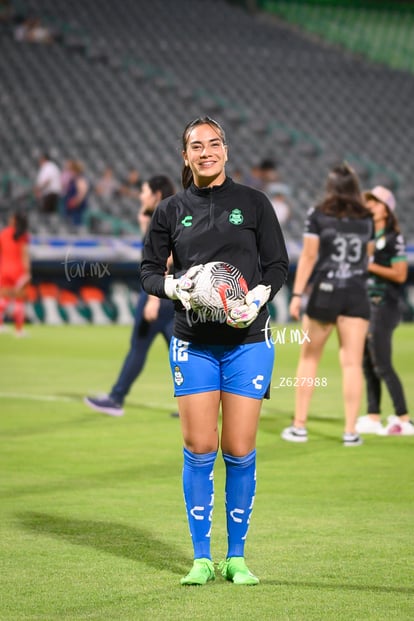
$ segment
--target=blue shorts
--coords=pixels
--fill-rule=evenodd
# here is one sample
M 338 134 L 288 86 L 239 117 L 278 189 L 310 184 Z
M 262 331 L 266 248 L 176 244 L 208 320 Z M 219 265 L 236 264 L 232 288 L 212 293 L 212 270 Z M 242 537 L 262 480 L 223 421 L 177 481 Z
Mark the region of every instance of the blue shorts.
M 175 390 L 174 395 L 178 396 L 213 391 L 217 390 L 258 399 L 268 397 L 274 361 L 274 347 L 271 343 L 261 342 L 237 346 L 197 345 L 172 337 L 170 344 L 170 363 Z

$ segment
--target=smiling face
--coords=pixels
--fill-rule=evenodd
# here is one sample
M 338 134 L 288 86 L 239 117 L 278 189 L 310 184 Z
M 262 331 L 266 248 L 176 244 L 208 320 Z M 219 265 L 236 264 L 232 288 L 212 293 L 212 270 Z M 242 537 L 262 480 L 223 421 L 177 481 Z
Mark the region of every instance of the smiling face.
M 195 185 L 199 187 L 209 187 L 222 184 L 226 178 L 225 169 L 225 164 L 227 160 L 227 148 L 219 131 L 219 129 L 207 123 L 194 126 L 188 133 L 186 139 L 186 147 L 183 153 L 184 162 L 186 166 L 189 166 L 192 172 Z

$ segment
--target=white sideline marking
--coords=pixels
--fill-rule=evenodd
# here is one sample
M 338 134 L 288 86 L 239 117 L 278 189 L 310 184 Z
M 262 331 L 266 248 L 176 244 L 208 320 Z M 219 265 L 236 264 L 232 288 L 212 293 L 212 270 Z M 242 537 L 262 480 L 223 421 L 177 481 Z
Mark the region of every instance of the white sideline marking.
M 69 397 L 54 395 L 40 395 L 25 393 L 3 392 L 0 391 L 0 398 L 12 398 L 36 401 L 42 401 L 75 403 L 79 403 L 83 404 L 83 397 Z M 173 403 L 169 406 L 165 403 L 161 403 L 149 402 L 142 404 L 131 402 L 128 406 L 135 407 L 143 407 L 153 409 L 159 409 L 173 411 L 175 407 Z
M 14 398 L 26 400 L 41 401 L 79 403 L 83 403 L 82 398 L 47 395 L 39 395 L 24 393 L 0 392 L 0 398 Z M 149 402 L 141 405 L 144 406 L 142 407 L 172 411 L 177 407 L 173 403 L 169 406 L 164 403 L 163 404 Z M 263 406 L 260 415 L 265 417 L 270 414 L 270 409 Z M 133 403 L 128 404 L 133 407 L 139 407 L 139 404 Z
M 38 395 L 23 393 L 16 393 L 0 392 L 0 398 L 15 398 L 28 400 L 43 401 L 54 401 L 73 402 L 77 402 L 81 400 L 73 397 L 69 397 L 48 395 Z

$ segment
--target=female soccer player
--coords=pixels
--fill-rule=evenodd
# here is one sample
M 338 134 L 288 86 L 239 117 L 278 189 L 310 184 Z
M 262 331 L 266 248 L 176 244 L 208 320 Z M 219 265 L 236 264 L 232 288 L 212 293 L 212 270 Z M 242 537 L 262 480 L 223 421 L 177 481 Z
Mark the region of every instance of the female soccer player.
M 290 307 L 291 316 L 298 321 L 300 313 L 302 296 L 313 272 L 314 276 L 313 286 L 303 320 L 303 328 L 308 337 L 302 345 L 296 375 L 298 379 L 295 397 L 295 412 L 293 424 L 282 432 L 282 439 L 293 442 L 305 442 L 308 438 L 306 425 L 311 398 L 317 381 L 316 375 L 319 362 L 326 342 L 335 327 L 339 340 L 339 354 L 342 371 L 343 395 L 345 414 L 344 446 L 358 446 L 363 442 L 356 432 L 355 425 L 363 393 L 363 380 L 362 361 L 369 316 L 369 302 L 366 290 L 367 256 L 372 250 L 374 232 L 371 214 L 364 204 L 357 176 L 346 163 L 333 168 L 328 175 L 326 183 L 326 194 L 321 203 L 309 211 L 306 221 L 302 251 L 298 262 Z
M 284 239 L 271 203 L 263 193 L 235 182 L 225 174 L 228 151 L 224 131 L 216 121 L 205 117 L 189 122 L 183 133 L 183 160 L 182 181 L 184 189 L 173 197 L 161 202 L 152 220 L 145 245 L 141 273 L 143 288 L 152 294 L 176 300 L 174 330 L 170 348 L 170 360 L 184 443 L 183 487 L 188 520 L 194 549 L 194 563 L 189 573 L 180 582 L 185 585 L 204 584 L 215 577 L 211 556 L 210 541 L 214 500 L 213 473 L 215 461 L 220 444 L 226 470 L 226 505 L 228 544 L 226 559 L 219 566 L 223 577 L 238 584 L 256 584 L 260 581 L 247 568 L 244 558 L 244 548 L 255 495 L 256 479 L 256 436 L 262 400 L 269 390 L 274 358 L 273 345 L 266 338 L 266 323 L 269 317 L 265 303 L 282 287 L 287 275 L 288 260 Z M 244 304 L 233 311 L 227 322 L 209 321 L 188 311 L 192 284 L 200 265 L 211 261 L 224 261 L 237 267 L 245 277 L 249 288 Z M 172 251 L 176 277 L 165 277 L 166 261 Z M 220 405 L 222 412 L 221 440 L 218 427 Z
M 31 279 L 31 272 L 29 250 L 28 219 L 23 211 L 16 211 L 11 217 L 8 225 L 0 233 L 0 327 L 3 328 L 4 314 L 10 301 L 14 301 L 14 323 L 17 337 L 25 334 L 23 329 L 25 316 L 24 311 L 24 302 L 26 297 L 27 287 Z
M 154 296 L 149 296 L 143 291 L 139 299 L 135 313 L 134 325 L 130 341 L 130 348 L 115 383 L 108 396 L 98 397 L 85 397 L 84 402 L 96 411 L 113 416 L 122 416 L 124 412 L 123 403 L 133 384 L 143 369 L 149 350 L 157 335 L 162 334 L 168 345 L 171 339 L 174 310 L 172 302 L 166 299 L 162 300 Z M 138 215 L 138 219 L 144 238 L 153 214 L 160 201 L 174 193 L 174 186 L 170 178 L 164 175 L 154 175 L 143 183 L 140 192 L 141 207 Z
M 408 270 L 404 239 L 400 231 L 399 224 L 394 212 L 396 204 L 395 197 L 391 191 L 381 186 L 377 186 L 365 194 L 366 203 L 373 216 L 375 227 L 375 250 L 373 258 L 368 267 L 369 274 L 368 289 L 371 307 L 370 322 L 364 358 L 364 369 L 366 382 L 368 415 L 358 418 L 356 430 L 360 433 L 375 433 L 379 435 L 414 435 L 414 424 L 410 420 L 402 383 L 392 364 L 392 335 L 401 318 L 399 303 L 401 285 L 406 281 Z M 381 381 L 385 383 L 393 403 L 395 416 L 389 417 L 388 423 L 384 428 L 380 421 Z

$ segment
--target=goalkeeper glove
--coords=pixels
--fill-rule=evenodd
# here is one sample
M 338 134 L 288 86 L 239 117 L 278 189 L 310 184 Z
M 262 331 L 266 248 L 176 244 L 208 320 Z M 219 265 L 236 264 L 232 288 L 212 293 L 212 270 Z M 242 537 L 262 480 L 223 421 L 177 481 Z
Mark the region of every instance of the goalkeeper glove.
M 191 291 L 194 287 L 196 278 L 201 272 L 204 266 L 205 265 L 200 264 L 190 268 L 186 273 L 176 280 L 173 275 L 168 275 L 164 281 L 164 290 L 167 297 L 173 300 L 179 300 L 187 311 L 191 309 Z
M 249 291 L 246 295 L 244 304 L 241 305 L 232 309 L 227 317 L 227 324 L 232 327 L 237 328 L 245 328 L 251 325 L 258 315 L 261 308 L 268 300 L 270 295 L 271 287 L 263 285 L 257 285 L 256 287 Z

